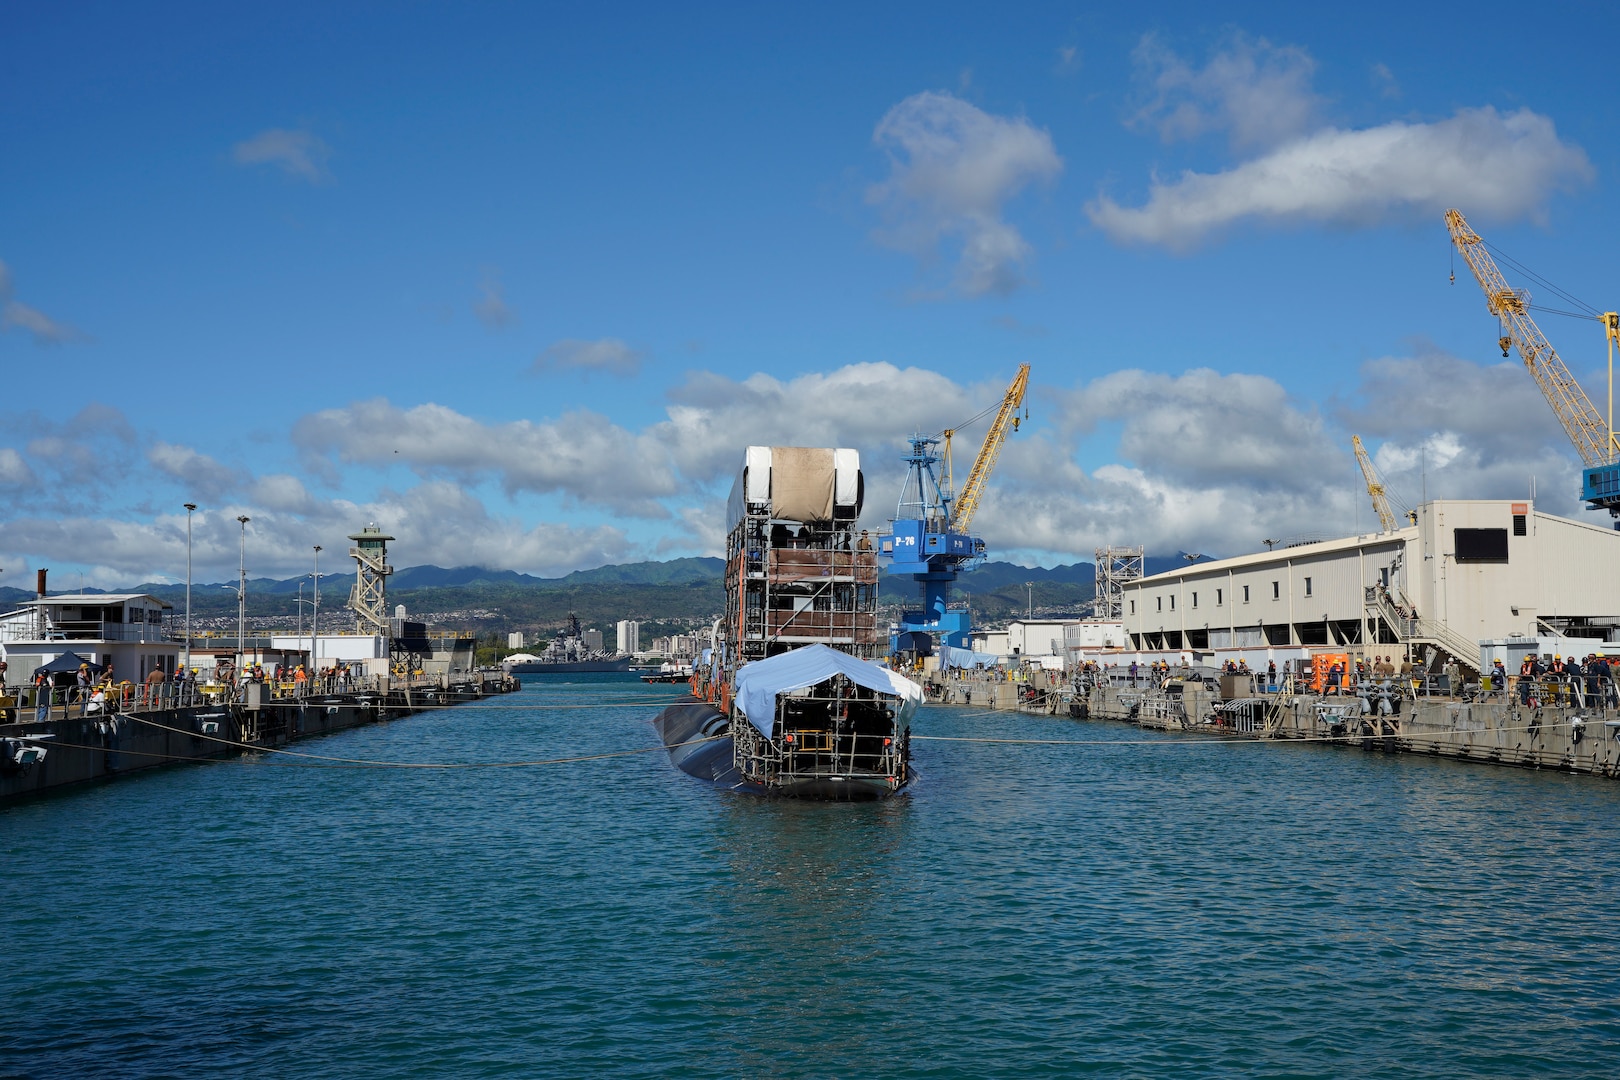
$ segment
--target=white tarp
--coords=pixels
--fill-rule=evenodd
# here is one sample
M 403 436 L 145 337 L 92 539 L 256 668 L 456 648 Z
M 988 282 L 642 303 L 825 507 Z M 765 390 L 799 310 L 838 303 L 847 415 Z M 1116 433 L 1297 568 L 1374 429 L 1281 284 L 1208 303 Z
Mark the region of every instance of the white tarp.
M 737 705 L 753 726 L 769 739 L 772 735 L 776 717 L 776 700 L 778 695 L 808 688 L 841 673 L 859 686 L 900 698 L 899 716 L 906 722 L 922 700 L 922 690 L 919 685 L 881 665 L 860 659 L 824 645 L 810 645 L 761 660 L 747 663 L 738 670 L 735 679 L 735 698 Z
M 996 667 L 1001 659 L 996 653 L 978 652 L 942 644 L 938 650 L 941 668 L 969 669 L 981 666 L 987 668 Z

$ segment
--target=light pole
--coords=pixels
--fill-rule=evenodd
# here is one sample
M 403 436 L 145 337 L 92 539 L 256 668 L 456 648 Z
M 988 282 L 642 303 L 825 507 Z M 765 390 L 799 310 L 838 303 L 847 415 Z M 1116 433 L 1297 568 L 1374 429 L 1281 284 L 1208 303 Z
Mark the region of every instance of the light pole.
M 245 515 L 239 515 L 237 519 L 241 528 L 238 598 L 239 602 L 239 622 L 237 674 L 239 679 L 245 667 L 245 526 L 251 519 Z
M 186 636 L 184 670 L 188 679 L 190 677 L 191 665 L 191 599 L 192 577 L 192 517 L 197 508 L 195 503 L 187 503 L 183 505 L 187 512 L 187 569 L 185 631 Z
M 1032 620 L 1033 608 L 1032 597 L 1033 581 L 1026 581 L 1027 603 L 1026 620 Z
M 313 545 L 314 555 L 314 568 L 312 627 L 312 664 L 319 672 L 318 655 L 319 642 L 318 627 L 319 605 L 319 553 L 322 549 L 321 545 Z

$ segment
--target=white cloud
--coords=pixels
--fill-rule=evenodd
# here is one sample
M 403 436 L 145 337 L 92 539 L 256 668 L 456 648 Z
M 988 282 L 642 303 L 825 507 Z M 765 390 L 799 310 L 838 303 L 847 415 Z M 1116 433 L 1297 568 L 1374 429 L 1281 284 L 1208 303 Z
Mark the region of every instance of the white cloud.
M 619 376 L 634 376 L 639 369 L 643 355 L 618 338 L 603 338 L 596 340 L 564 339 L 546 348 L 534 360 L 531 370 L 537 373 L 567 370 L 600 371 Z
M 1318 222 L 1345 225 L 1369 225 L 1399 214 L 1436 214 L 1449 206 L 1463 206 L 1486 217 L 1503 219 L 1537 214 L 1552 191 L 1591 179 L 1593 172 L 1584 150 L 1560 139 L 1551 120 L 1524 108 L 1504 115 L 1487 107 L 1461 110 L 1451 118 L 1433 123 L 1396 122 L 1364 130 L 1325 129 L 1293 140 L 1260 157 L 1223 172 L 1208 174 L 1188 172 L 1172 183 L 1154 181 L 1146 204 L 1130 209 L 1102 195 L 1085 207 L 1090 220 L 1118 242 L 1158 244 L 1178 251 L 1188 249 L 1220 229 L 1247 218 L 1268 224 Z
M 612 561 L 719 551 L 728 487 L 747 444 L 855 446 L 866 471 L 866 526 L 881 526 L 893 511 L 902 484 L 905 435 L 958 423 L 1000 397 L 1006 372 L 967 386 L 931 370 L 861 362 L 786 380 L 761 373 L 739 380 L 698 372 L 668 394 L 665 418 L 633 429 L 588 412 L 523 422 L 484 422 L 439 405 L 369 401 L 311 414 L 293 432 L 308 465 L 360 466 L 386 486 L 397 462 L 418 475 L 412 487 L 378 486 L 368 497 L 330 499 L 310 490 L 319 472 L 237 475 L 201 451 L 136 434 L 116 411 L 98 407 L 57 426 L 24 416 L 31 443 L 0 451 L 0 562 L 14 571 L 45 554 L 55 563 L 92 566 L 92 583 L 114 585 L 173 575 L 184 563 L 184 517 L 173 494 L 162 514 L 116 497 L 131 487 L 123 460 L 162 466 L 163 478 L 199 476 L 223 486 L 197 516 L 196 564 L 217 580 L 236 565 L 239 512 L 250 515 L 249 561 L 254 573 L 285 577 L 306 567 L 312 543 L 346 551 L 343 536 L 370 520 L 394 532 L 403 564 L 488 565 L 551 575 Z M 973 527 L 999 558 L 1073 562 L 1105 543 L 1142 543 L 1158 555 L 1186 549 L 1221 555 L 1257 549 L 1260 539 L 1343 535 L 1374 520 L 1349 449 L 1350 432 L 1363 435 L 1394 490 L 1415 503 L 1426 479 L 1430 497 L 1523 497 L 1534 473 L 1542 508 L 1575 515 L 1579 465 L 1533 383 L 1518 364 L 1479 365 L 1430 350 L 1364 364 L 1353 384 L 1323 406 L 1294 399 L 1277 380 L 1247 373 L 1118 371 L 1066 387 L 1036 387 L 1032 422 L 1010 438 Z M 562 495 L 570 524 L 532 525 L 525 494 Z M 959 482 L 976 452 L 983 424 L 957 441 Z M 364 490 L 365 474 L 346 469 L 346 488 Z
M 233 160 L 240 165 L 268 165 L 278 168 L 286 174 L 313 183 L 321 183 L 331 178 L 325 164 L 331 153 L 330 146 L 309 131 L 271 128 L 236 144 L 233 149 Z
M 211 501 L 218 500 L 239 484 L 240 478 L 235 470 L 192 448 L 159 441 L 152 444 L 147 451 L 147 461 L 161 472 L 179 481 L 189 496 Z
M 423 404 L 405 410 L 381 398 L 308 415 L 293 427 L 293 442 L 309 454 L 334 456 L 341 462 L 385 467 L 399 463 L 428 478 L 450 477 L 470 485 L 495 476 L 507 492 L 562 493 L 584 503 L 613 507 L 620 512 L 659 517 L 667 514 L 655 500 L 677 493 L 679 486 L 658 445 L 593 413 L 572 412 L 554 420 L 486 424 L 438 404 Z
M 499 329 L 514 321 L 515 315 L 505 301 L 504 290 L 497 273 L 493 269 L 485 272 L 480 285 L 482 296 L 473 305 L 474 313 L 480 321 L 490 328 Z
M 1117 449 L 1123 460 L 1167 481 L 1197 488 L 1221 488 L 1236 478 L 1255 490 L 1314 490 L 1343 455 L 1328 447 L 1322 418 L 1312 409 L 1292 402 L 1284 387 L 1269 377 L 1195 369 L 1176 376 L 1130 369 L 1112 373 L 1058 396 L 1060 427 L 1083 437 L 1104 423 L 1122 423 Z
M 369 501 L 321 500 L 298 515 L 247 503 L 198 511 L 193 522 L 193 576 L 196 581 L 234 580 L 243 534 L 237 515 L 249 516 L 245 534 L 247 571 L 251 577 L 286 577 L 312 570 L 313 544 L 321 543 L 330 557 L 322 561 L 323 578 L 353 573 L 353 565 L 336 553 L 347 551 L 346 536 L 371 520 L 383 524 L 396 539 L 391 551 L 399 565 L 480 565 L 514 569 L 543 576 L 559 576 L 577 568 L 633 558 L 635 550 L 621 530 L 609 526 L 527 525 L 511 517 L 492 515 L 480 500 L 452 483 L 428 482 L 402 492 L 383 492 Z M 57 519 L 18 517 L 0 522 L 0 551 L 10 568 L 42 562 L 40 553 L 47 553 L 45 564 L 83 566 L 87 585 L 110 587 L 151 580 L 183 580 L 186 555 L 186 515 L 181 512 L 138 521 L 78 516 Z M 322 593 L 340 604 L 345 587 L 329 578 Z
M 936 256 L 941 243 L 949 240 L 959 245 L 953 286 L 969 296 L 1011 292 L 1022 283 L 1023 268 L 1032 249 L 1017 229 L 1003 218 L 1003 204 L 1032 182 L 1052 179 L 1063 167 L 1049 134 L 1024 119 L 994 116 L 946 92 L 922 92 L 900 102 L 885 115 L 874 132 L 874 142 L 888 154 L 891 168 L 889 179 L 868 189 L 867 202 L 883 209 L 890 222 L 876 234 L 880 240 L 929 261 Z
M 4 262 L 0 262 L 0 332 L 16 327 L 31 334 L 37 345 L 54 345 L 88 340 L 87 336 L 73 326 L 53 319 L 38 309 L 14 299 L 14 286 L 11 272 Z
M 33 472 L 20 454 L 13 448 L 0 448 L 0 486 L 17 488 L 30 487 L 36 482 Z
M 1321 102 L 1310 86 L 1316 63 L 1305 49 L 1295 46 L 1274 46 L 1264 38 L 1256 40 L 1235 32 L 1202 69 L 1195 69 L 1163 44 L 1154 33 L 1144 36 L 1133 54 L 1139 80 L 1150 97 L 1130 119 L 1133 125 L 1154 127 L 1166 143 L 1224 129 L 1235 147 L 1269 146 L 1308 129 Z

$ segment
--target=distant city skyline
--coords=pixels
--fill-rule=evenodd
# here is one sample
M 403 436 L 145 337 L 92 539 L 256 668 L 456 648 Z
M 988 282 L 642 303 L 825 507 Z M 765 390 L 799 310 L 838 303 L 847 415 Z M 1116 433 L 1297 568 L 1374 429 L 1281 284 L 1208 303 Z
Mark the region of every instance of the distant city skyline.
M 1264 538 L 1344 534 L 1376 527 L 1348 442 L 1355 432 L 1405 500 L 1536 496 L 1541 509 L 1609 525 L 1580 507 L 1578 460 L 1520 361 L 1501 355 L 1482 293 L 1451 254 L 1441 213 L 1456 205 L 1488 242 L 1563 290 L 1604 310 L 1620 307 L 1620 275 L 1607 255 L 1618 161 L 1608 7 L 1560 7 L 1581 26 L 1383 4 L 1342 12 L 1272 5 L 1014 8 L 824 5 L 811 10 L 411 6 L 399 8 L 65 5 L 11 4 L 0 49 L 0 347 L 8 406 L 0 437 L 0 586 L 29 589 L 38 566 L 98 588 L 183 578 L 190 501 L 196 581 L 234 578 L 242 542 L 250 575 L 283 578 L 310 571 L 314 544 L 341 560 L 349 533 L 373 520 L 396 536 L 395 559 L 410 565 L 485 566 L 549 577 L 607 564 L 720 553 L 726 491 L 748 443 L 855 446 L 867 475 L 864 527 L 882 528 L 899 498 L 905 436 L 958 424 L 996 399 L 1020 362 L 1032 364 L 1028 422 L 1009 440 L 974 524 L 997 560 L 1046 567 L 1085 560 L 1104 543 L 1223 555 L 1259 549 Z M 1597 325 L 1548 312 L 1536 318 L 1602 411 L 1607 354 Z M 1504 263 L 1540 306 L 1568 309 L 1556 293 Z M 956 440 L 960 476 L 983 426 Z

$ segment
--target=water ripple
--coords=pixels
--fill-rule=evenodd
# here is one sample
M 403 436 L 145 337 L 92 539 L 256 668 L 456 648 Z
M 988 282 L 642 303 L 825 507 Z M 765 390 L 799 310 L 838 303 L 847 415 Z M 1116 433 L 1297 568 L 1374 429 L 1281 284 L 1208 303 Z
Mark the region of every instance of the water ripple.
M 764 802 L 710 790 L 674 772 L 660 752 L 551 769 L 447 773 L 214 766 L 175 769 L 0 810 L 0 889 L 10 946 L 0 982 L 0 1074 L 26 1076 L 809 1076 L 980 1077 L 1108 1075 L 1496 1077 L 1609 1075 L 1620 1056 L 1620 951 L 1608 930 L 1620 826 L 1615 787 L 1585 778 L 1304 746 L 1168 745 L 918 745 L 922 780 L 906 796 L 868 807 Z M 592 705 L 588 708 L 450 710 L 312 742 L 317 752 L 395 760 L 536 759 L 652 745 L 644 686 L 592 680 L 531 687 L 505 705 Z M 1122 726 L 925 709 L 917 733 L 1117 741 L 1138 737 Z

